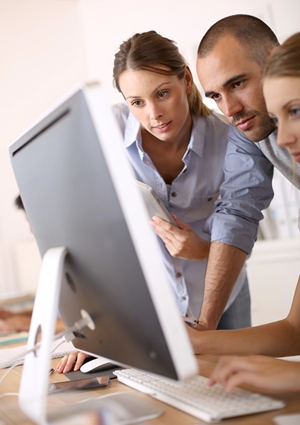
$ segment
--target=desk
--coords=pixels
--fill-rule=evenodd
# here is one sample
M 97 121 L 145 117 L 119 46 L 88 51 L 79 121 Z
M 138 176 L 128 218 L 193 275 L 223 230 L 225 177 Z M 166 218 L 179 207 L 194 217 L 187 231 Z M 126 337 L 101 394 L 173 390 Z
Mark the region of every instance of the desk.
M 119 391 L 129 391 L 161 407 L 165 410 L 165 414 L 159 418 L 149 421 L 143 423 L 143 425 L 193 425 L 205 423 L 174 408 L 158 401 L 150 397 L 120 383 L 114 378 L 110 384 L 109 388 L 100 390 L 91 390 L 86 392 L 63 394 L 51 397 L 51 403 L 61 406 L 63 404 L 68 404 L 89 398 L 95 398 L 108 393 Z M 295 413 L 300 413 L 300 394 L 293 396 L 280 396 L 280 398 L 286 401 L 287 405 L 284 409 L 260 414 L 232 419 L 228 419 L 220 422 L 225 425 L 274 425 L 272 418 L 279 415 Z M 18 407 L 18 400 L 16 396 L 8 396 L 0 399 L 0 424 L 2 420 L 5 425 L 33 425 L 33 422 L 26 417 Z M 19 387 L 22 369 L 22 366 L 18 366 L 11 371 L 0 387 L 0 395 L 9 392 L 17 392 Z M 211 356 L 197 356 L 200 369 L 201 375 L 208 376 L 212 370 L 216 362 L 216 358 Z M 50 376 L 49 380 L 53 382 L 66 380 L 65 375 L 55 373 Z M 51 361 L 54 368 L 59 359 L 55 359 Z M 6 371 L 0 370 L 0 379 Z

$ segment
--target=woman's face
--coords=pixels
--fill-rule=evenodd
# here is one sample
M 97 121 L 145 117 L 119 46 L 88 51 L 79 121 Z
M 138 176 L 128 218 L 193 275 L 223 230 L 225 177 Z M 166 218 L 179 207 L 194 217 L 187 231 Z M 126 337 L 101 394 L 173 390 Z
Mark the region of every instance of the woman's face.
M 277 129 L 277 144 L 282 147 L 286 147 L 294 158 L 296 162 L 300 163 L 300 77 L 267 77 L 264 81 L 263 88 L 267 109 L 270 116 L 275 122 Z
M 179 80 L 176 75 L 166 75 L 144 70 L 135 70 L 129 69 L 125 71 L 120 75 L 119 82 L 120 88 L 132 114 L 138 119 L 143 127 L 150 133 L 160 140 L 173 142 L 180 141 L 190 130 L 192 121 L 190 116 L 187 96 L 192 90 L 192 75 L 187 67 L 185 79 Z

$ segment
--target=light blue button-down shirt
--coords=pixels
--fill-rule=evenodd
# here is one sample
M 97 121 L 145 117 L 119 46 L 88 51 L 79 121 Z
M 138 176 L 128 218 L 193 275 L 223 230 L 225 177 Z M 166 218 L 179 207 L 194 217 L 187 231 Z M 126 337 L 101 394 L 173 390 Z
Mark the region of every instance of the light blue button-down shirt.
M 272 135 L 257 144 L 251 141 L 240 131 L 230 124 L 227 150 L 224 165 L 225 180 L 221 187 L 221 197 L 216 204 L 215 212 L 211 215 L 204 229 L 211 233 L 211 240 L 216 240 L 237 247 L 250 254 L 257 236 L 258 225 L 263 216 L 262 211 L 268 207 L 273 197 L 272 181 L 274 164 L 293 184 L 299 183 L 299 168 L 297 168 L 297 179 L 293 176 L 290 155 L 277 146 L 275 137 Z
M 210 240 L 210 236 L 202 230 L 209 215 L 213 214 L 215 202 L 218 198 L 220 193 L 220 187 L 224 180 L 223 166 L 228 138 L 228 125 L 215 114 L 212 114 L 206 118 L 200 117 L 194 120 L 190 142 L 183 157 L 183 168 L 179 174 L 168 187 L 155 167 L 147 153 L 143 150 L 140 123 L 130 112 L 125 102 L 114 106 L 113 110 L 121 129 L 127 155 L 136 173 L 137 179 L 152 186 L 170 212 L 175 214 L 183 221 L 188 224 L 204 239 Z M 203 298 L 205 274 L 208 260 L 196 261 L 190 261 L 172 257 L 159 238 L 161 248 L 169 280 L 173 288 L 181 314 L 185 316 L 189 305 L 194 316 L 198 318 Z M 226 307 L 227 309 L 234 300 L 243 285 L 246 276 L 244 268 L 236 283 Z

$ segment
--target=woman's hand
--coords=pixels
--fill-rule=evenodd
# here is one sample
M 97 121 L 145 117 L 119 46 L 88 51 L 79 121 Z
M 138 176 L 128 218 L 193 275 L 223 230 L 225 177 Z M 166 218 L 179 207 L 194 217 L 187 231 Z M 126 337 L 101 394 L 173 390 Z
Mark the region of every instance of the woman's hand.
M 164 242 L 167 249 L 173 257 L 178 257 L 189 260 L 200 260 L 208 258 L 210 244 L 211 243 L 201 238 L 191 227 L 180 220 L 173 214 L 173 217 L 179 227 L 177 227 L 163 220 L 156 216 L 154 216 L 150 222 L 156 233 Z
M 209 384 L 212 385 L 219 383 L 225 388 L 227 392 L 231 392 L 236 387 L 242 384 L 248 384 L 259 390 L 266 390 L 271 393 L 294 392 L 300 392 L 300 363 L 291 361 L 281 360 L 264 356 L 225 356 L 220 358 L 210 378 Z
M 57 365 L 56 368 L 56 372 L 61 373 L 67 373 L 73 370 L 78 371 L 84 362 L 85 358 L 92 357 L 88 355 L 79 351 L 74 351 L 74 352 L 70 354 L 63 357 Z

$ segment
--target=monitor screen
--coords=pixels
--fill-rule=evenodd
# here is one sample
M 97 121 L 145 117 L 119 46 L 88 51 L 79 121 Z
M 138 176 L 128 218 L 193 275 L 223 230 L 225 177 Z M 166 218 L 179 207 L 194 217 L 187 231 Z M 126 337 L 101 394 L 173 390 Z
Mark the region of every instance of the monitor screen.
M 57 247 L 66 247 L 67 255 L 64 264 L 58 309 L 66 327 L 72 327 L 85 311 L 92 317 L 96 329 L 86 327 L 76 333 L 73 343 L 76 348 L 96 356 L 103 356 L 121 365 L 137 368 L 175 379 L 183 379 L 197 374 L 197 366 L 183 320 L 179 315 L 174 295 L 165 274 L 155 233 L 149 224 L 149 219 L 144 201 L 134 181 L 135 176 L 124 150 L 121 135 L 104 93 L 97 83 L 76 88 L 10 146 L 9 151 L 14 172 L 27 215 L 42 258 L 49 249 Z

